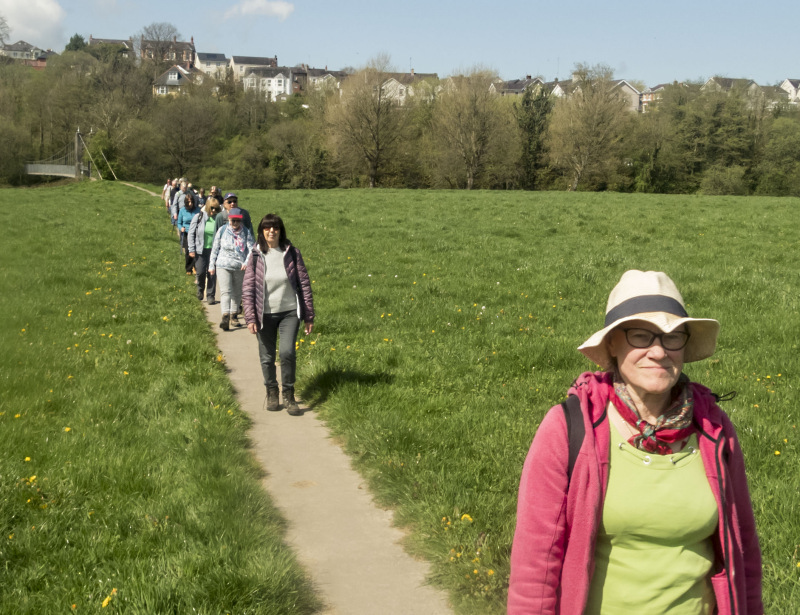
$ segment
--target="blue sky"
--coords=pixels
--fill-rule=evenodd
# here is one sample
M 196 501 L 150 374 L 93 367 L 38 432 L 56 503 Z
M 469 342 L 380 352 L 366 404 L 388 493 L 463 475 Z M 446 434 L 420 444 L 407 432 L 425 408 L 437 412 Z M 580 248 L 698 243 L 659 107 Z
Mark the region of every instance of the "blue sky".
M 566 79 L 577 62 L 611 65 L 616 76 L 650 85 L 676 80 L 703 79 L 716 75 L 751 78 L 763 85 L 776 84 L 786 78 L 800 78 L 800 57 L 793 25 L 800 22 L 800 2 L 765 0 L 756 3 L 737 0 L 673 0 L 669 2 L 561 0 L 490 0 L 482 2 L 443 0 L 410 0 L 386 2 L 379 0 L 193 0 L 0 0 L 0 15 L 5 16 L 11 29 L 10 41 L 20 40 L 60 52 L 73 33 L 102 38 L 127 38 L 153 22 L 171 22 L 187 41 L 193 35 L 197 50 L 235 55 L 277 56 L 281 65 L 292 66 L 302 62 L 318 68 L 361 67 L 379 53 L 388 53 L 397 71 L 437 72 L 442 77 L 477 66 L 494 69 L 504 80 L 530 75 Z

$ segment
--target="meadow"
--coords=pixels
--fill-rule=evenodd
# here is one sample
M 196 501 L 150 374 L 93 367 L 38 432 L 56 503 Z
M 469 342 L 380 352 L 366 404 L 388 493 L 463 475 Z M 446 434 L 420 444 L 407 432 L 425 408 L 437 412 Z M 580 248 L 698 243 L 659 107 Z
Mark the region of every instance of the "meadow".
M 408 529 L 407 549 L 433 563 L 432 582 L 447 589 L 458 613 L 503 613 L 518 480 L 527 448 L 546 410 L 560 402 L 577 374 L 595 368 L 575 348 L 602 324 L 607 294 L 627 268 L 664 270 L 676 280 L 691 315 L 717 318 L 723 324 L 717 351 L 712 359 L 687 365 L 687 374 L 719 393 L 738 392 L 724 407 L 737 427 L 745 454 L 764 558 L 766 611 L 800 613 L 800 449 L 798 439 L 798 215 L 800 199 L 565 193 L 418 191 L 244 191 L 238 194 L 255 221 L 270 211 L 281 215 L 311 274 L 317 314 L 313 335 L 299 338 L 298 391 L 332 429 L 382 504 L 394 509 L 397 522 Z M 1 604 L 71 595 L 97 606 L 113 587 L 144 613 L 139 592 L 166 604 L 200 605 L 207 595 L 218 600 L 204 612 L 218 612 L 225 599 L 252 597 L 252 606 L 229 606 L 232 612 L 266 612 L 253 566 L 271 536 L 280 536 L 280 521 L 253 483 L 257 473 L 246 450 L 245 421 L 232 398 L 208 328 L 191 293 L 158 200 L 126 187 L 107 183 L 0 193 L 10 227 L 0 280 L 2 359 L 2 482 L 12 497 L 2 504 Z M 208 514 L 226 527 L 240 517 L 245 529 L 216 532 L 211 543 L 198 521 Z M 298 595 L 313 610 L 314 597 L 297 571 Z M 218 581 L 184 589 L 196 569 Z M 239 531 L 256 532 L 263 540 L 241 542 Z M 194 549 L 181 551 L 177 542 L 191 539 Z
M 247 417 L 239 410 L 212 332 L 181 268 L 181 258 L 158 200 L 122 185 L 85 183 L 66 187 L 0 191 L 0 205 L 7 223 L 0 269 L 0 306 L 4 315 L 0 328 L 0 490 L 0 614 L 85 613 L 204 613 L 306 614 L 316 612 L 320 602 L 283 539 L 285 524 L 261 487 L 262 472 L 247 449 Z

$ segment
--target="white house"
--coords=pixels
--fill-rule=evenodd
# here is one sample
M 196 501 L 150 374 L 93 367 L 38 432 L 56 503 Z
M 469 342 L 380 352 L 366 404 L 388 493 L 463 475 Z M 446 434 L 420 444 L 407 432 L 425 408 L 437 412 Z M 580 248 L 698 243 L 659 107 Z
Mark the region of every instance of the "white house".
M 424 84 L 433 84 L 439 81 L 438 74 L 434 73 L 415 73 L 413 68 L 410 73 L 391 73 L 382 86 L 385 95 L 392 99 L 400 105 L 404 105 L 406 101 L 418 94 L 423 94 L 420 90 L 424 90 Z
M 153 96 L 175 95 L 181 92 L 188 86 L 192 84 L 200 84 L 204 81 L 205 74 L 195 68 L 189 63 L 185 63 L 172 66 L 155 80 L 153 87 Z
M 274 68 L 278 67 L 278 63 L 277 56 L 272 58 L 264 57 L 240 56 L 231 56 L 230 65 L 234 80 L 240 81 L 254 69 L 259 68 Z
M 224 78 L 229 64 L 229 61 L 224 54 L 216 53 L 197 52 L 196 55 L 195 67 L 208 75 L 218 79 Z
M 788 94 L 789 103 L 797 105 L 800 100 L 800 79 L 786 79 L 778 86 Z
M 545 84 L 540 78 L 527 75 L 525 79 L 518 79 L 507 81 L 500 81 L 491 84 L 489 88 L 491 93 L 497 93 L 503 96 L 522 96 L 527 90 L 539 87 L 543 87 Z
M 267 101 L 275 101 L 284 100 L 292 94 L 292 78 L 291 69 L 284 67 L 278 67 L 270 68 L 263 67 L 251 69 L 242 80 L 243 87 L 245 91 L 253 90 L 262 93 Z
M 38 59 L 44 50 L 21 40 L 17 42 L 0 47 L 0 54 L 16 60 L 34 60 Z

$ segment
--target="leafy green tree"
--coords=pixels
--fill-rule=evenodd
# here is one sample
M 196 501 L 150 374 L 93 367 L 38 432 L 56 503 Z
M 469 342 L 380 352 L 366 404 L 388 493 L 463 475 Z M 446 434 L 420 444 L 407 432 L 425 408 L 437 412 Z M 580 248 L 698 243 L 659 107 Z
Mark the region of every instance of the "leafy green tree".
M 515 102 L 513 106 L 516 120 L 519 128 L 521 140 L 521 155 L 520 159 L 521 179 L 521 188 L 528 190 L 534 190 L 539 184 L 539 178 L 546 165 L 547 156 L 546 135 L 549 121 L 554 105 L 553 96 L 542 87 L 526 89 L 519 104 Z
M 768 132 L 768 139 L 765 146 L 762 159 L 758 167 L 758 183 L 756 193 L 761 194 L 779 196 L 800 196 L 800 121 L 794 118 L 784 117 L 778 117 L 772 124 Z
M 87 43 L 82 35 L 76 33 L 71 37 L 69 41 L 65 47 L 65 51 L 83 51 L 87 47 Z

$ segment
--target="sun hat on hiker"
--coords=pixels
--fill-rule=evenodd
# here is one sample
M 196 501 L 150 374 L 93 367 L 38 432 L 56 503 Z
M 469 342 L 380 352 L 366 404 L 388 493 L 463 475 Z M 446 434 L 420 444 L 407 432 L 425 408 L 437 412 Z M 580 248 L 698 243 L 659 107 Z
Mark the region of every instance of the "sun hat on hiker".
M 610 333 L 622 323 L 635 320 L 649 322 L 664 332 L 670 332 L 684 324 L 690 336 L 684 350 L 683 362 L 698 361 L 711 356 L 715 350 L 719 327 L 718 320 L 692 318 L 688 316 L 683 299 L 673 281 L 664 272 L 629 270 L 624 273 L 619 282 L 610 293 L 606 309 L 605 327 L 594 334 L 577 349 L 606 370 L 613 364 L 606 341 Z
M 242 209 L 235 207 L 229 210 L 228 215 L 228 220 L 242 220 L 243 216 Z

